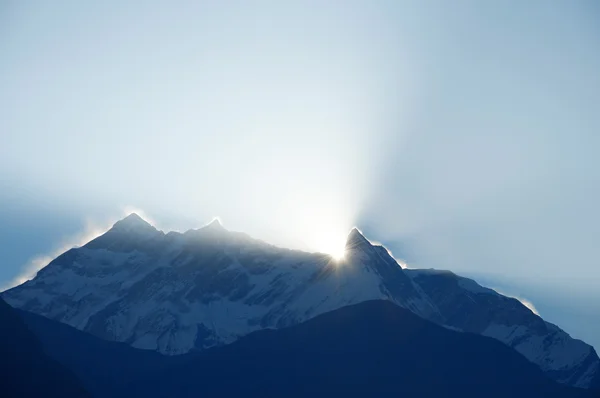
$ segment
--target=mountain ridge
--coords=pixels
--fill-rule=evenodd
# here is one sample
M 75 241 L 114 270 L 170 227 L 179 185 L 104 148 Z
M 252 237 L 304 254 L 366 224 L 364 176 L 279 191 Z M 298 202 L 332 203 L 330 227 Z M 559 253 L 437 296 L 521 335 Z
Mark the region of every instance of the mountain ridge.
M 21 319 L 17 311 L 10 307 L 4 300 L 0 299 L 0 395 L 7 397 L 36 397 L 40 396 L 56 398 L 69 397 L 76 397 L 87 398 L 92 396 L 84 388 L 80 382 L 71 371 L 46 354 L 42 345 Z
M 563 386 L 546 378 L 538 368 L 501 343 L 487 337 L 447 330 L 389 302 L 376 300 L 359 303 L 319 315 L 303 323 L 278 330 L 268 329 L 255 331 L 228 345 L 179 356 L 165 356 L 155 352 L 133 348 L 124 343 L 108 342 L 71 327 L 29 312 L 18 310 L 27 325 L 38 337 L 50 355 L 66 367 L 74 371 L 96 397 L 129 397 L 246 396 L 388 396 L 393 393 L 408 397 L 432 396 L 491 397 L 524 397 L 539 396 L 560 398 L 593 397 L 595 392 Z
M 259 329 L 284 327 L 303 322 L 317 315 L 349 305 L 376 299 L 388 300 L 426 319 L 455 329 L 490 335 L 515 349 L 542 368 L 551 377 L 566 384 L 582 386 L 600 385 L 600 362 L 592 347 L 576 345 L 581 354 L 562 359 L 561 347 L 574 341 L 560 329 L 554 330 L 542 320 L 536 321 L 516 303 L 489 297 L 462 279 L 458 282 L 421 272 L 403 269 L 383 246 L 374 245 L 355 228 L 348 235 L 344 260 L 336 260 L 328 255 L 280 248 L 238 232 L 231 232 L 214 223 L 182 233 L 162 233 L 136 215 L 117 222 L 110 230 L 78 249 L 71 249 L 55 259 L 32 280 L 1 294 L 12 305 L 65 323 L 105 339 L 124 342 L 138 348 L 150 349 L 173 355 L 230 343 L 242 336 Z M 475 320 L 459 316 L 470 299 L 480 303 L 471 310 L 478 315 Z M 452 297 L 454 305 L 446 305 L 445 297 Z

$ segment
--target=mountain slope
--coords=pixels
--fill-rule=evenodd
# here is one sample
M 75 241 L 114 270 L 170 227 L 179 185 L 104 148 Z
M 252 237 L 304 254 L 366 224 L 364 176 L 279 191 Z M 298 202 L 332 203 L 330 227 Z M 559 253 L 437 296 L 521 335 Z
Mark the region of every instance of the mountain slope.
M 88 394 L 74 375 L 45 354 L 41 345 L 16 312 L 0 298 L 0 395 L 6 397 L 88 397 Z
M 427 321 L 387 301 L 369 301 L 339 309 L 316 317 L 304 323 L 284 329 L 255 332 L 229 345 L 207 350 L 185 364 L 177 365 L 159 377 L 150 377 L 144 381 L 142 389 L 136 384 L 135 389 L 140 396 L 181 397 L 205 396 L 288 397 L 342 396 L 346 397 L 383 396 L 422 397 L 593 397 L 593 392 L 560 385 L 546 378 L 537 367 L 503 344 L 492 339 L 472 334 L 455 332 Z
M 522 304 L 519 300 L 501 295 L 493 290 L 482 287 L 472 280 L 458 276 L 448 271 L 426 270 L 405 270 L 405 273 L 415 281 L 435 304 L 442 314 L 444 324 L 467 332 L 480 334 L 500 340 L 520 353 L 532 362 L 537 364 L 551 378 L 565 384 L 600 389 L 600 361 L 593 347 L 571 337 L 557 326 L 545 321 Z
M 1 294 L 11 305 L 70 325 L 104 339 L 126 343 L 134 347 L 153 350 L 170 355 L 202 350 L 229 343 L 256 330 L 294 325 L 326 312 L 367 300 L 386 299 L 426 319 L 457 329 L 491 336 L 514 348 L 540 367 L 553 379 L 569 385 L 588 387 L 600 385 L 600 361 L 591 346 L 571 338 L 556 326 L 546 323 L 517 301 L 497 294 L 493 297 L 471 280 L 449 281 L 428 277 L 426 272 L 403 270 L 382 246 L 373 245 L 354 228 L 347 239 L 345 260 L 339 262 L 324 254 L 302 252 L 275 247 L 242 233 L 227 231 L 216 221 L 203 228 L 182 233 L 159 231 L 133 213 L 114 225 L 108 232 L 80 248 L 72 249 L 53 260 L 34 279 Z
M 86 389 L 96 397 L 114 397 L 121 393 L 126 385 L 144 377 L 150 373 L 157 373 L 170 367 L 187 360 L 190 356 L 166 356 L 154 351 L 133 348 L 125 343 L 111 342 L 81 331 L 70 326 L 27 311 L 16 310 L 19 316 L 39 341 L 48 355 L 65 367 L 71 370 L 83 384 Z
M 191 230 L 183 234 L 173 233 L 163 234 L 134 214 L 116 223 L 108 232 L 80 248 L 68 250 L 40 271 L 34 279 L 3 293 L 3 297 L 14 306 L 60 321 L 105 339 L 126 342 L 137 348 L 153 349 L 166 354 L 178 354 L 231 342 L 252 331 L 269 327 L 281 327 L 301 322 L 314 316 L 343 306 L 371 299 L 388 299 L 425 317 L 432 319 L 440 318 L 435 308 L 382 247 L 373 247 L 356 229 L 348 236 L 347 255 L 343 263 L 338 263 L 327 255 L 282 249 L 251 238 L 244 234 L 226 231 L 217 221 L 199 230 Z
M 206 397 L 237 396 L 254 397 L 377 396 L 400 395 L 406 397 L 434 396 L 439 397 L 571 397 L 592 398 L 595 392 L 567 387 L 547 379 L 538 368 L 509 348 L 493 339 L 467 333 L 460 333 L 438 326 L 386 301 L 368 301 L 320 315 L 304 323 L 287 328 L 254 332 L 231 344 L 181 356 L 165 356 L 151 351 L 132 348 L 124 344 L 103 340 L 71 327 L 22 310 L 20 315 L 42 343 L 48 353 L 65 366 L 73 370 L 96 397 Z

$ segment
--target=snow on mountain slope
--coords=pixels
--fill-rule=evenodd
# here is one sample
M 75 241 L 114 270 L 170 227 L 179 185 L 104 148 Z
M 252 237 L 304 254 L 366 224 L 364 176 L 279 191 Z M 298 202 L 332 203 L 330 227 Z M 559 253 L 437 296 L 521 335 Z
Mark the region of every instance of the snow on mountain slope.
M 133 213 L 114 225 L 108 232 L 80 248 L 71 249 L 54 260 L 39 272 L 34 279 L 3 293 L 2 297 L 13 306 L 60 321 L 105 339 L 124 342 L 136 347 L 173 355 L 229 343 L 255 330 L 266 328 L 278 328 L 302 322 L 322 313 L 352 304 L 375 299 L 386 299 L 423 317 L 452 329 L 481 334 L 495 338 L 514 348 L 556 380 L 566 384 L 584 387 L 600 386 L 600 362 L 592 347 L 569 336 L 557 327 L 545 322 L 516 300 L 503 296 L 472 281 L 447 272 L 424 270 L 403 270 L 382 246 L 372 245 L 356 228 L 348 234 L 345 259 L 337 261 L 327 254 L 294 251 L 273 246 L 242 233 L 227 231 L 216 221 L 203 228 L 182 233 L 159 231 Z
M 600 361 L 593 347 L 579 340 L 574 339 L 555 325 L 546 322 L 516 299 L 504 296 L 491 289 L 485 288 L 470 279 L 458 276 L 448 271 L 426 270 L 408 270 L 404 272 L 423 289 L 440 311 L 443 317 L 443 323 L 454 328 L 491 337 L 501 341 L 516 350 L 532 362 L 537 364 L 548 376 L 562 383 L 585 388 L 591 387 L 600 388 Z
M 80 248 L 69 250 L 40 271 L 34 279 L 4 293 L 3 297 L 13 306 L 55 319 L 109 340 L 126 342 L 135 347 L 156 350 L 166 354 L 177 354 L 230 342 L 254 330 L 287 326 L 347 305 L 373 299 L 388 299 L 428 319 L 440 319 L 435 308 L 382 247 L 373 246 L 355 229 L 349 234 L 345 261 L 336 262 L 329 255 L 308 253 L 279 248 L 251 238 L 244 234 L 227 231 L 216 221 L 206 227 L 181 234 L 172 232 L 165 235 L 134 214 L 115 224 L 111 230 Z

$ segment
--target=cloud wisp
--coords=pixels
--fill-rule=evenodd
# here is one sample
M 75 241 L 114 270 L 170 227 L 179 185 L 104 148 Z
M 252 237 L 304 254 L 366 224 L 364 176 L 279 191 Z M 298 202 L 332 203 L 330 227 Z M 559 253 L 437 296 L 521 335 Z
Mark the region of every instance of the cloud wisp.
M 519 301 L 536 315 L 541 316 L 539 312 L 531 301 L 517 295 L 508 294 L 504 292 L 497 288 L 490 288 L 493 290 L 497 292 L 497 293 L 507 297 L 513 298 Z
M 98 221 L 91 218 L 87 218 L 81 231 L 73 235 L 64 237 L 56 248 L 48 253 L 37 255 L 30 259 L 26 264 L 22 266 L 17 276 L 0 286 L 0 292 L 19 285 L 35 277 L 38 271 L 42 269 L 58 256 L 72 248 L 80 247 L 99 236 L 103 234 L 111 228 L 114 223 L 124 216 L 135 212 L 147 221 L 154 225 L 154 221 L 148 217 L 147 213 L 137 207 L 129 206 L 125 206 L 119 217 L 115 216 L 103 221 Z
M 0 287 L 0 292 L 19 285 L 35 277 L 38 271 L 46 266 L 55 258 L 61 254 L 72 248 L 81 246 L 104 233 L 109 229 L 112 224 L 108 225 L 104 224 L 99 224 L 87 221 L 82 232 L 73 236 L 65 238 L 58 247 L 47 254 L 41 254 L 34 257 L 26 264 L 22 266 L 19 274 L 14 278 Z

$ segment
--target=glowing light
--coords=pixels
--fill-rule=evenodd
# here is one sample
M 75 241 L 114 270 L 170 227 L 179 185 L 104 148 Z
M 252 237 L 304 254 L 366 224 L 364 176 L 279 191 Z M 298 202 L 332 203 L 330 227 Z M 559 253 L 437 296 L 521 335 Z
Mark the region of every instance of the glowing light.
M 344 258 L 347 237 L 355 218 L 355 207 L 352 199 L 356 199 L 356 195 L 351 194 L 342 186 L 336 186 L 342 182 L 332 178 L 327 186 L 314 186 L 308 183 L 304 184 L 302 180 L 297 181 L 281 194 L 281 205 L 274 207 L 273 211 L 275 215 L 270 221 L 270 225 L 280 231 L 280 238 L 288 238 L 279 240 L 284 247 L 289 247 L 306 251 L 323 253 L 331 256 L 332 260 L 338 261 Z M 313 193 L 307 195 L 307 191 Z
M 328 254 L 335 260 L 339 262 L 339 261 L 343 260 L 346 252 L 345 247 L 345 237 L 343 236 L 340 238 L 335 238 L 335 236 L 321 236 L 321 240 L 315 244 L 318 248 L 318 251 Z
M 338 261 L 338 262 L 344 259 L 345 255 L 345 249 L 343 249 L 339 250 L 331 251 L 330 254 L 334 260 Z

